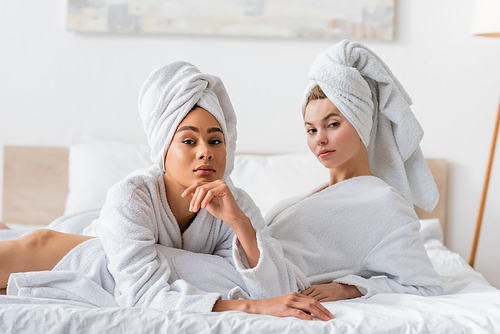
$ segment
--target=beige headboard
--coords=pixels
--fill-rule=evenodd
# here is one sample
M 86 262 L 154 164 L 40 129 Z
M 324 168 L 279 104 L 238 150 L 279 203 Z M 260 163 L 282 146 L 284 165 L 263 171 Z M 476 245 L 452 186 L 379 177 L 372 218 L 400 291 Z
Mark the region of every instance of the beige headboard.
M 69 148 L 28 147 L 7 146 L 4 149 L 4 182 L 3 205 L 3 221 L 7 223 L 36 224 L 47 224 L 63 214 L 68 188 L 68 160 Z M 447 162 L 443 159 L 426 159 L 438 186 L 440 194 L 440 201 L 432 213 L 427 213 L 419 208 L 415 208 L 420 218 L 439 218 L 444 230 L 446 219 L 447 177 Z
M 63 214 L 66 197 L 68 193 L 68 160 L 69 148 L 28 147 L 4 146 L 4 179 L 3 202 L 3 222 L 9 223 L 32 224 L 47 224 Z

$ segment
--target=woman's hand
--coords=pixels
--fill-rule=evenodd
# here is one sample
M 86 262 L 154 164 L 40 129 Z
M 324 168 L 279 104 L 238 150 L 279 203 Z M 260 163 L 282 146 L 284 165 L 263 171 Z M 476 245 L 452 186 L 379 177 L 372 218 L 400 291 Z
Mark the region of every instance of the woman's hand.
M 256 233 L 249 219 L 240 208 L 226 183 L 220 180 L 209 182 L 197 182 L 186 189 L 181 196 L 184 198 L 193 194 L 190 204 L 190 212 L 196 212 L 200 209 L 205 209 L 216 218 L 221 220 L 228 224 L 237 237 L 246 255 L 250 267 L 253 268 L 257 265 L 260 257 L 260 252 L 258 248 Z
M 193 195 L 190 204 L 190 212 L 196 212 L 200 209 L 206 209 L 215 217 L 222 220 L 231 226 L 231 224 L 236 224 L 244 218 L 242 217 L 246 217 L 236 202 L 227 184 L 221 180 L 218 180 L 210 182 L 196 182 L 185 190 L 181 196 L 181 197 L 185 198 L 190 195 Z
M 303 291 L 302 295 L 308 296 L 320 302 L 325 302 L 342 300 L 356 298 L 363 296 L 359 290 L 355 286 L 349 285 L 348 285 L 335 282 L 331 283 L 318 285 L 313 285 L 309 288 Z
M 321 320 L 326 321 L 333 319 L 333 315 L 322 305 L 317 301 L 310 297 L 293 292 L 291 293 L 270 299 L 260 300 L 222 300 L 215 303 L 213 310 L 214 312 L 234 310 L 239 310 L 248 313 L 270 315 L 280 317 L 294 317 L 306 320 L 314 320 L 314 316 Z

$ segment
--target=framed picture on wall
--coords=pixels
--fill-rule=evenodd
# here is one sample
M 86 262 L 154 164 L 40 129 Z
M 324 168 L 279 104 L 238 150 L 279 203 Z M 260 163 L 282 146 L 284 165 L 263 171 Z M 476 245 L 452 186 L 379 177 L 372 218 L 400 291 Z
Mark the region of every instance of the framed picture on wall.
M 394 22 L 395 0 L 68 0 L 67 30 L 81 32 L 171 34 L 275 37 L 294 38 L 342 38 L 391 41 L 394 35 Z

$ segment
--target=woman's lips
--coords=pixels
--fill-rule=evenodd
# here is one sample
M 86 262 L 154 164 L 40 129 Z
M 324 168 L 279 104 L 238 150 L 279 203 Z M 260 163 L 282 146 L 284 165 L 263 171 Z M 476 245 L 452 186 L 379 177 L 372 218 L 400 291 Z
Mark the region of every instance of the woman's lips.
M 318 154 L 319 158 L 326 158 L 331 155 L 331 154 L 335 152 L 335 150 L 320 150 Z
M 208 165 L 200 165 L 202 166 L 198 166 L 194 171 L 196 173 L 200 175 L 212 175 L 214 172 L 215 174 L 215 170 L 212 166 Z

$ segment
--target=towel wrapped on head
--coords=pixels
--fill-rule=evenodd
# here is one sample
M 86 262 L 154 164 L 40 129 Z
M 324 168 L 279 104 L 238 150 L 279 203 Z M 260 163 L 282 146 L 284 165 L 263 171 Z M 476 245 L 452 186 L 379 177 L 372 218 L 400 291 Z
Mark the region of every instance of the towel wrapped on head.
M 412 101 L 408 94 L 383 61 L 367 47 L 359 43 L 344 40 L 319 55 L 310 68 L 309 77 L 312 81 L 306 88 L 301 109 L 304 111 L 309 94 L 315 86 L 319 86 L 325 94 L 353 126 L 367 149 L 370 167 L 372 174 L 379 177 L 398 190 L 410 205 L 414 204 L 429 212 L 433 210 L 439 199 L 439 194 L 435 182 L 422 154 L 419 144 L 423 136 L 423 130 L 410 108 Z
M 222 129 L 225 139 L 227 155 L 226 170 L 224 179 L 232 172 L 234 164 L 234 155 L 237 135 L 236 126 L 236 116 L 225 87 L 218 77 L 200 72 L 198 68 L 187 62 L 178 61 L 164 66 L 153 71 L 145 81 L 140 91 L 139 98 L 139 111 L 151 150 L 150 156 L 152 160 L 165 173 L 164 159 L 170 143 L 179 124 L 194 106 L 198 106 L 206 110 L 215 117 Z

